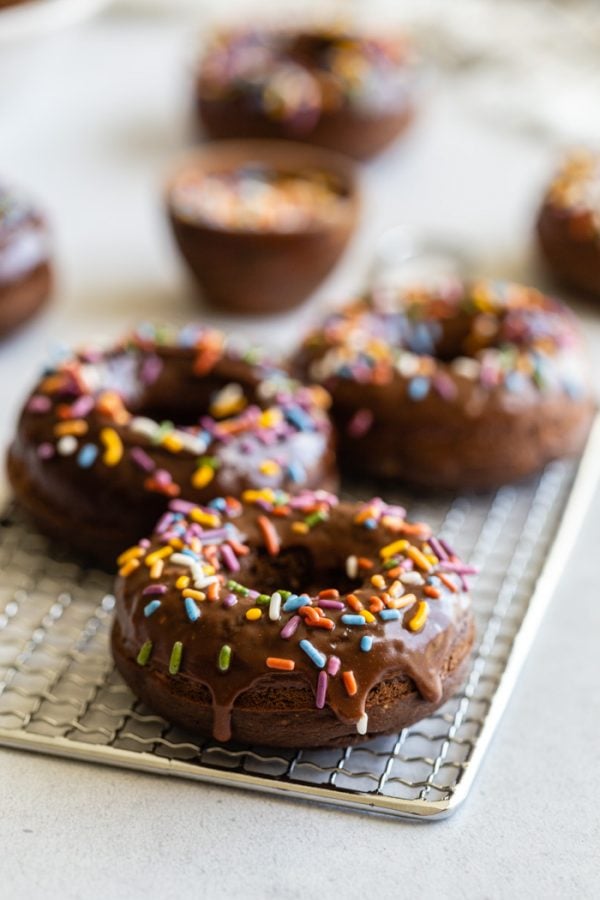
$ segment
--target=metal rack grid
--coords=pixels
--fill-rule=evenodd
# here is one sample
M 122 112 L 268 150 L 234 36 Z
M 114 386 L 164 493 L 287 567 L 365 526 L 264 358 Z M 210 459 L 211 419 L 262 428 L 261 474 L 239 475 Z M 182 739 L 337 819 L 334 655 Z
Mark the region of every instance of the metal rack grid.
M 107 645 L 112 611 L 111 580 L 105 573 L 81 566 L 34 532 L 15 509 L 9 508 L 0 524 L 0 744 L 145 771 L 172 775 L 404 817 L 437 818 L 451 813 L 465 797 L 502 712 L 590 500 L 600 473 L 600 426 L 597 422 L 581 463 L 556 462 L 526 485 L 505 487 L 490 496 L 459 497 L 418 503 L 402 495 L 391 499 L 409 503 L 411 517 L 427 520 L 456 546 L 461 555 L 481 568 L 472 593 L 479 632 L 465 688 L 431 717 L 398 734 L 345 750 L 277 751 L 258 747 L 222 746 L 210 741 L 199 742 L 150 712 L 137 701 L 115 671 Z

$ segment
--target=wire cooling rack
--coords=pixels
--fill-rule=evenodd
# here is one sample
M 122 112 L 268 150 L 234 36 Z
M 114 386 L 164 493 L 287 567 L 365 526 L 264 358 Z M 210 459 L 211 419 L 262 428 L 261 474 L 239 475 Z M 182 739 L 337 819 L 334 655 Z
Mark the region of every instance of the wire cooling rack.
M 505 487 L 490 496 L 458 497 L 417 503 L 404 495 L 387 499 L 408 503 L 411 517 L 427 520 L 456 546 L 461 555 L 481 569 L 472 591 L 479 635 L 464 689 L 433 716 L 400 733 L 345 750 L 276 751 L 257 747 L 219 745 L 211 741 L 199 742 L 152 713 L 136 700 L 113 667 L 108 642 L 112 610 L 111 579 L 103 572 L 86 568 L 64 555 L 24 521 L 16 508 L 9 508 L 0 523 L 0 744 L 155 773 L 172 775 L 404 817 L 435 818 L 449 814 L 464 799 L 504 707 L 594 491 L 600 470 L 600 426 L 597 422 L 581 463 L 554 462 L 536 479 L 523 485 Z

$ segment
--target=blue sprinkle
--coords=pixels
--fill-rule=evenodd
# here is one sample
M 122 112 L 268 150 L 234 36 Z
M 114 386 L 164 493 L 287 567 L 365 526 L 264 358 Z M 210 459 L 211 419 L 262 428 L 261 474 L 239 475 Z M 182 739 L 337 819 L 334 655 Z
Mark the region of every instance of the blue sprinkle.
M 199 608 L 195 601 L 190 597 L 186 597 L 184 605 L 185 605 L 185 610 L 189 620 L 193 622 L 197 621 L 200 617 L 201 613 Z
M 362 626 L 366 624 L 366 619 L 362 615 L 356 614 L 346 614 L 341 616 L 341 620 L 344 624 L 352 626 Z
M 360 643 L 360 647 L 361 651 L 365 652 L 369 652 L 372 648 L 373 642 L 373 637 L 369 635 L 366 635 L 361 638 Z
M 376 520 L 372 518 L 367 518 L 363 523 L 363 527 L 367 528 L 368 530 L 372 530 L 376 529 L 377 525 L 377 521 Z
M 385 609 L 380 611 L 379 615 L 382 620 L 387 621 L 396 620 L 400 619 L 400 612 L 395 609 Z
M 95 444 L 86 443 L 80 450 L 77 459 L 79 466 L 83 468 L 88 468 L 92 466 L 98 455 L 98 449 Z
M 299 596 L 295 594 L 291 594 L 285 602 L 283 606 L 283 612 L 290 612 L 298 610 L 301 607 L 307 605 L 309 601 L 306 595 Z
M 517 393 L 523 391 L 527 383 L 527 379 L 519 372 L 514 371 L 507 374 L 505 380 L 505 386 L 507 390 Z
M 157 599 L 154 599 L 147 604 L 144 609 L 144 613 L 145 617 L 151 616 L 161 605 L 161 601 Z
M 310 641 L 304 639 L 299 642 L 300 647 L 310 659 L 319 669 L 324 669 L 326 662 L 326 656 L 318 651 L 311 643 Z
M 296 427 L 301 431 L 313 431 L 314 427 L 311 419 L 299 406 L 294 406 L 285 410 L 285 417 L 287 421 Z
M 196 561 L 199 561 L 200 559 L 199 555 L 191 550 L 190 548 L 184 547 L 179 551 L 182 555 L 186 555 Z
M 207 505 L 211 508 L 223 511 L 226 509 L 226 500 L 222 497 L 217 497 L 210 501 Z
M 293 482 L 297 484 L 304 483 L 306 479 L 306 474 L 305 470 L 302 465 L 296 462 L 293 462 L 288 465 L 287 470 L 289 476 Z
M 410 380 L 408 387 L 408 394 L 411 399 L 415 401 L 423 400 L 427 395 L 429 393 L 430 383 L 429 379 L 422 376 L 418 376 Z

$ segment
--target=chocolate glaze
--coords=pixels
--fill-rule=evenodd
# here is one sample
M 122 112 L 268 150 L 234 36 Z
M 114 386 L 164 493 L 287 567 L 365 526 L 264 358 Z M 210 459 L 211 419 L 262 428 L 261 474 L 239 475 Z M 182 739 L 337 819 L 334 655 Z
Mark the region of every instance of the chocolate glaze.
M 51 288 L 51 274 L 48 230 L 45 221 L 39 213 L 11 192 L 0 187 L 0 335 L 8 333 L 31 317 L 47 301 Z
M 414 116 L 416 91 L 414 59 L 405 39 L 383 39 L 357 35 L 335 28 L 300 31 L 238 29 L 216 35 L 201 63 L 197 84 L 197 106 L 200 119 L 206 131 L 214 138 L 237 138 L 296 139 L 341 151 L 359 159 L 365 159 L 380 151 L 404 130 Z M 353 54 L 346 66 L 339 54 Z M 293 91 L 286 89 L 293 82 Z
M 157 335 L 137 334 L 109 353 L 83 352 L 48 370 L 24 407 L 8 460 L 9 475 L 19 501 L 29 510 L 41 528 L 109 566 L 122 547 L 138 539 L 174 496 L 184 496 L 201 503 L 221 494 L 236 494 L 248 487 L 284 487 L 292 490 L 332 481 L 333 455 L 326 394 L 322 389 L 302 387 L 277 368 L 241 355 L 218 333 L 192 325 L 178 335 L 159 339 Z M 216 418 L 209 414 L 213 400 L 231 383 L 242 408 Z M 122 446 L 116 463 L 108 457 L 107 433 Z M 208 468 L 206 484 L 194 480 L 200 463 Z
M 447 680 L 455 690 L 461 670 L 474 636 L 470 606 L 457 572 L 470 571 L 437 544 L 441 557 L 430 556 L 425 571 L 409 558 L 414 549 L 432 554 L 427 525 L 408 526 L 402 510 L 377 499 L 366 504 L 340 503 L 326 492 L 304 493 L 295 498 L 269 491 L 248 493 L 243 502 L 220 512 L 221 522 L 249 552 L 238 559 L 239 571 L 227 572 L 220 545 L 207 555 L 213 564 L 217 560 L 217 588 L 212 598 L 196 603 L 200 618 L 190 622 L 177 580 L 190 569 L 167 559 L 158 587 L 143 559 L 179 535 L 187 552 L 194 528 L 202 546 L 195 559 L 204 567 L 211 538 L 182 513 L 163 521 L 148 546 L 139 547 L 141 565 L 129 572 L 127 557 L 116 587 L 117 604 L 112 646 L 117 664 L 132 687 L 171 720 L 198 731 L 207 731 L 207 707 L 212 707 L 212 734 L 217 740 L 250 739 L 265 744 L 305 746 L 353 741 L 364 735 L 394 730 L 400 719 L 404 725 L 413 720 L 402 705 L 417 718 L 436 708 L 448 695 Z M 305 595 L 304 606 L 320 607 L 332 630 L 310 626 L 298 610 L 283 611 L 272 620 L 269 613 L 272 592 L 285 589 Z M 355 614 L 356 603 L 368 610 L 375 599 L 391 597 L 406 597 L 396 620 L 383 621 L 379 612 L 361 626 L 345 624 L 343 617 Z M 324 660 L 339 659 L 339 672 L 325 676 L 299 645 L 306 639 Z M 274 733 L 260 733 L 261 716 L 277 712 L 294 723 L 290 737 L 273 721 Z M 381 549 L 404 537 L 403 552 L 394 553 L 392 575 L 383 565 Z M 266 517 L 277 534 L 277 553 L 269 555 L 259 520 Z M 373 565 L 350 578 L 346 573 L 347 559 L 356 556 L 368 559 Z M 274 671 L 265 661 L 271 657 L 294 661 L 294 671 Z M 175 642 L 183 648 L 178 672 L 168 674 Z M 232 649 L 228 671 L 219 671 L 218 660 L 224 644 Z M 418 605 L 427 605 L 427 618 L 418 630 L 411 627 Z M 327 680 L 326 707 L 316 708 L 319 678 Z M 352 697 L 345 688 L 342 672 L 353 671 L 357 690 Z M 325 519 L 298 533 L 316 508 Z M 145 642 L 153 644 L 148 659 L 132 665 Z M 342 596 L 318 599 L 317 592 L 338 587 Z M 369 652 L 359 649 L 363 637 L 373 638 Z M 386 583 L 375 587 L 370 578 L 382 572 Z M 248 621 L 246 612 L 260 610 L 259 621 Z M 237 711 L 251 720 L 236 728 Z M 148 615 L 148 603 L 156 597 L 161 604 Z M 294 619 L 300 620 L 293 634 L 285 634 Z M 426 595 L 435 584 L 435 599 Z M 436 573 L 447 573 L 444 584 Z M 243 596 L 248 589 L 261 595 Z
M 586 365 L 574 317 L 559 302 L 532 289 L 494 282 L 463 283 L 451 280 L 432 291 L 423 287 L 371 295 L 332 315 L 305 340 L 295 360 L 298 373 L 324 384 L 333 397 L 332 415 L 337 428 L 341 466 L 350 472 L 365 472 L 374 477 L 399 478 L 427 487 L 487 489 L 528 475 L 552 459 L 580 451 L 590 426 L 594 408 Z
M 572 287 L 596 297 L 600 297 L 600 155 L 588 151 L 570 155 L 560 168 L 546 192 L 537 218 L 537 233 L 540 249 L 547 264 L 560 281 Z

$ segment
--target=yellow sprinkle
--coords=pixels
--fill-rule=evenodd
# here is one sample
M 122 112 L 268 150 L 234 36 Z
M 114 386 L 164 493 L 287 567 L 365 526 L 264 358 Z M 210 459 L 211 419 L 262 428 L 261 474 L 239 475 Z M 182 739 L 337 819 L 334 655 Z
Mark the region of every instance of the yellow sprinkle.
M 176 435 L 172 434 L 168 434 L 162 438 L 161 444 L 164 448 L 171 452 L 175 453 L 179 453 L 183 448 L 183 444 L 181 440 Z
M 372 623 L 376 621 L 375 616 L 368 610 L 364 608 L 360 611 L 360 615 L 361 615 L 366 619 L 367 623 L 371 624 Z
M 420 631 L 423 627 L 428 617 L 429 607 L 427 601 L 420 601 L 418 604 L 417 609 L 415 613 L 408 622 L 408 628 L 414 632 Z
M 158 560 L 163 560 L 169 557 L 173 552 L 173 548 L 169 546 L 164 546 L 154 551 L 146 556 L 145 562 L 148 567 L 150 567 Z
M 376 574 L 371 577 L 371 583 L 375 588 L 384 590 L 386 586 L 386 582 L 384 577 L 380 574 Z
M 261 490 L 251 489 L 245 490 L 242 495 L 242 501 L 249 503 L 255 503 L 259 501 L 265 501 L 271 504 L 275 499 L 275 492 L 270 488 L 265 488 Z
M 190 582 L 190 578 L 185 575 L 181 575 L 177 580 L 175 584 L 176 588 L 180 590 L 187 588 Z
M 296 522 L 292 524 L 292 531 L 299 534 L 306 534 L 309 532 L 309 528 L 307 524 L 303 522 Z
M 214 575 L 216 570 L 215 570 L 214 566 L 205 564 L 203 568 L 203 571 L 205 575 L 210 576 Z
M 258 423 L 261 428 L 269 428 L 274 427 L 282 421 L 283 415 L 279 409 L 275 407 L 272 407 L 262 412 L 259 418 Z
M 250 621 L 255 621 L 261 618 L 263 612 L 259 608 L 253 607 L 246 612 L 246 618 Z
M 431 553 L 426 553 L 425 557 L 431 566 L 432 566 L 436 565 L 439 561 L 435 554 Z
M 117 560 L 117 565 L 122 566 L 131 559 L 136 559 L 142 557 L 146 551 L 141 547 L 136 545 L 131 547 L 120 555 Z
M 164 563 L 162 559 L 158 559 L 153 564 L 150 569 L 150 574 L 151 578 L 155 580 L 159 579 L 162 575 L 164 567 Z
M 396 580 L 389 586 L 388 592 L 393 598 L 397 598 L 402 595 L 403 590 L 404 592 L 404 587 L 400 581 Z
M 190 598 L 201 602 L 205 600 L 206 596 L 204 592 L 197 590 L 189 588 L 185 588 L 182 592 L 182 596 L 185 598 Z
M 184 546 L 184 542 L 180 539 L 182 538 L 174 537 L 169 540 L 169 546 L 176 550 L 181 550 Z
M 57 423 L 54 427 L 54 432 L 57 437 L 69 435 L 73 435 L 78 436 L 86 434 L 88 430 L 88 423 L 82 419 L 76 419 Z
M 211 466 L 205 465 L 200 465 L 193 474 L 191 480 L 192 486 L 197 489 L 201 489 L 205 487 L 213 480 L 215 472 Z
M 104 464 L 110 467 L 115 466 L 119 463 L 123 455 L 123 445 L 119 434 L 112 428 L 102 428 L 100 432 L 100 441 L 104 444 L 105 450 L 103 457 Z
M 387 545 L 380 550 L 380 556 L 385 560 L 397 554 L 405 551 L 409 546 L 409 542 L 405 539 L 401 539 Z
M 193 521 L 203 526 L 206 526 L 210 528 L 220 527 L 221 521 L 218 515 L 205 512 L 198 508 L 196 508 L 191 511 L 190 516 Z
M 127 577 L 140 566 L 140 561 L 137 559 L 131 559 L 123 565 L 119 570 L 119 575 L 122 577 Z
M 406 555 L 420 568 L 426 571 L 430 571 L 431 566 L 426 557 L 416 546 L 410 546 L 406 551 Z
M 274 460 L 265 460 L 260 464 L 259 469 L 261 473 L 267 476 L 275 476 L 279 474 L 281 470 L 280 465 Z

